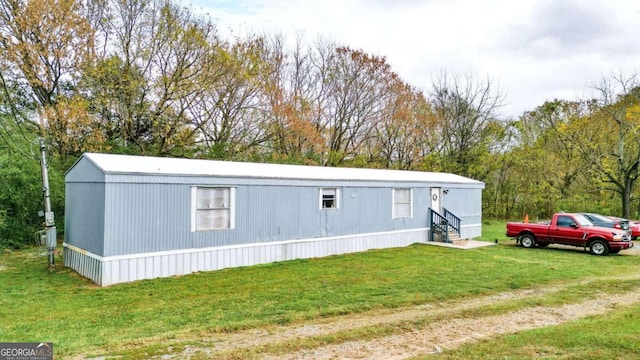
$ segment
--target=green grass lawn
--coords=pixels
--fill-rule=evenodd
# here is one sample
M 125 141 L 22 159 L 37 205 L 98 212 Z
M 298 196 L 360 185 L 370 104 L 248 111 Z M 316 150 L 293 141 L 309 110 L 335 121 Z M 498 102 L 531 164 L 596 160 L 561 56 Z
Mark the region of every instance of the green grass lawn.
M 79 354 L 108 352 L 126 354 L 132 349 L 159 344 L 164 340 L 277 324 L 340 314 L 356 313 L 378 308 L 391 308 L 481 295 L 595 276 L 638 272 L 640 256 L 620 256 L 598 257 L 574 251 L 535 250 L 516 247 L 504 235 L 504 222 L 488 223 L 483 228 L 483 239 L 493 242 L 498 238 L 500 245 L 465 251 L 421 245 L 316 259 L 299 260 L 153 280 L 147 280 L 101 288 L 59 264 L 50 272 L 40 249 L 6 252 L 0 254 L 0 341 L 22 342 L 31 341 L 53 341 L 57 358 Z
M 493 242 L 496 240 L 500 243 L 514 242 L 513 239 L 507 238 L 505 234 L 506 232 L 506 222 L 502 221 L 490 220 L 485 220 L 482 226 L 482 235 L 480 239 Z

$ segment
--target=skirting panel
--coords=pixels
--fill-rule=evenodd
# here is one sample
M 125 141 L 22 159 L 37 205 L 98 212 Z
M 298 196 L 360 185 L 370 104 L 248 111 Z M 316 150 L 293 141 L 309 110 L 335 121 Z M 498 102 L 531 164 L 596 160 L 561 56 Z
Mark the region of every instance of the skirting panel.
M 168 252 L 135 254 L 123 256 L 102 257 L 64 243 L 64 264 L 98 284 L 104 286 L 131 281 L 187 274 L 200 271 L 207 271 L 296 259 L 320 257 L 385 248 L 402 247 L 417 243 L 424 243 L 428 237 L 428 229 L 416 229 L 416 230 L 343 236 L 332 238 L 322 238 L 273 243 L 266 243 L 198 249 L 190 249 Z
M 102 277 L 102 261 L 92 256 L 89 256 L 87 252 L 77 248 L 71 248 L 65 245 L 64 250 L 64 265 L 73 269 L 81 275 L 101 285 Z
M 466 239 L 471 239 L 476 238 L 481 236 L 482 228 L 481 229 L 481 224 L 473 224 L 471 225 L 462 225 L 460 230 L 461 234 L 460 233 L 461 238 Z

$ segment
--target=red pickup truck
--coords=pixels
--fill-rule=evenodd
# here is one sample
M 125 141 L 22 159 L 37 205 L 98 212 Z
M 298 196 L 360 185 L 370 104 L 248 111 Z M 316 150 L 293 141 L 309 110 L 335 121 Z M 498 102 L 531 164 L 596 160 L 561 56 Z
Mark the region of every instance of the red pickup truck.
M 615 254 L 622 250 L 630 248 L 634 245 L 627 231 L 595 226 L 581 214 L 560 213 L 554 215 L 549 223 L 531 223 L 509 222 L 506 226 L 506 236 L 516 238 L 516 243 L 526 248 L 543 247 L 553 243 L 588 248 L 591 254 L 602 255 Z

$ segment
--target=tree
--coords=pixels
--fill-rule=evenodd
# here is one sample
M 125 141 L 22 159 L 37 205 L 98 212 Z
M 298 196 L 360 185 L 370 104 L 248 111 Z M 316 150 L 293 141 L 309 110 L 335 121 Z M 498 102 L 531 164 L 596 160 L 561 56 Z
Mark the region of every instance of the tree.
M 35 232 L 42 229 L 41 220 L 38 215 L 38 211 L 42 209 L 43 197 L 39 158 L 37 151 L 36 139 L 37 135 L 35 131 L 23 135 L 17 132 L 13 133 L 9 142 L 10 146 L 5 143 L 0 143 L 0 247 L 20 248 L 28 244 L 33 244 Z M 51 164 L 49 168 L 49 172 L 51 195 L 51 204 L 58 217 L 58 224 L 63 225 L 64 203 L 64 175 L 57 164 Z M 10 124 L 14 119 L 4 119 L 0 114 L 0 119 Z M 63 226 L 59 226 L 60 232 L 64 231 Z
M 39 123 L 40 135 L 51 139 L 51 143 L 61 146 L 58 150 L 59 155 L 66 156 L 72 151 L 61 145 L 69 143 L 71 137 L 67 130 L 76 120 L 86 124 L 87 114 L 78 107 L 79 102 L 74 99 L 73 90 L 81 68 L 91 59 L 93 52 L 93 30 L 82 14 L 82 4 L 73 0 L 0 0 L 0 60 L 4 64 L 2 81 L 16 124 L 21 127 L 25 120 L 35 123 Z M 84 139 L 74 138 L 74 151 L 86 150 L 85 142 L 97 144 L 101 138 L 93 138 L 93 134 L 84 132 Z M 27 106 L 16 106 L 21 99 L 31 99 Z
M 95 11 L 91 14 L 104 21 L 92 20 L 95 24 L 102 24 L 98 38 L 105 44 L 105 50 L 99 52 L 101 56 L 83 75 L 82 90 L 99 117 L 104 131 L 111 144 L 129 152 L 157 154 L 170 154 L 184 156 L 194 150 L 196 133 L 188 116 L 188 110 L 197 94 L 203 92 L 207 72 L 211 61 L 209 41 L 216 39 L 215 28 L 211 23 L 196 17 L 187 9 L 178 6 L 169 1 L 111 0 L 107 10 Z
M 576 144 L 581 154 L 596 170 L 595 174 L 603 182 L 605 190 L 612 191 L 620 196 L 623 217 L 629 218 L 631 214 L 631 195 L 635 184 L 640 174 L 640 90 L 637 75 L 626 76 L 621 73 L 603 77 L 594 88 L 599 96 L 595 99 L 598 107 L 590 117 L 581 118 L 580 126 L 586 131 L 588 141 L 582 141 Z
M 398 79 L 390 88 L 391 93 L 384 106 L 380 120 L 375 127 L 375 145 L 371 152 L 379 154 L 383 167 L 409 170 L 414 168 L 426 154 L 433 152 L 436 146 L 435 142 L 440 140 L 430 135 L 436 126 L 436 118 L 431 106 L 426 100 L 422 93 L 408 85 Z
M 570 188 L 589 165 L 583 162 L 575 145 L 583 140 L 582 129 L 573 125 L 579 118 L 589 117 L 592 106 L 589 101 L 572 101 L 556 100 L 547 102 L 533 110 L 525 113 L 521 119 L 522 124 L 526 131 L 520 139 L 527 139 L 530 145 L 540 147 L 548 152 L 546 161 L 547 165 L 547 176 L 545 181 L 553 188 L 559 189 L 561 196 L 565 197 L 571 195 Z
M 316 97 L 315 90 L 319 88 L 318 83 L 319 77 L 313 66 L 313 58 L 316 53 L 311 49 L 304 48 L 302 37 L 297 37 L 292 49 L 285 49 L 285 40 L 282 34 L 267 38 L 267 45 L 266 59 L 272 71 L 265 84 L 264 91 L 265 102 L 264 122 L 268 128 L 269 138 L 268 142 L 274 157 L 287 161 L 318 164 L 320 156 L 326 152 L 326 143 L 323 138 L 322 129 L 318 120 L 318 104 L 314 101 Z
M 27 137 L 38 130 L 37 124 L 31 120 L 28 116 L 32 111 L 32 107 L 27 95 L 22 91 L 22 87 L 17 83 L 16 79 L 4 76 L 9 72 L 0 64 L 0 145 L 6 146 L 6 150 L 14 152 L 19 150 L 20 146 L 13 142 L 18 138 L 23 141 L 27 141 Z
M 390 87 L 397 77 L 384 57 L 380 57 L 367 54 L 360 50 L 354 50 L 347 47 L 338 47 L 332 57 L 327 75 L 327 96 L 325 106 L 321 109 L 327 135 L 329 152 L 326 165 L 335 166 L 342 164 L 347 160 L 360 154 L 365 145 L 370 139 L 372 132 L 380 118 L 385 103 L 390 95 Z
M 263 90 L 272 68 L 265 60 L 265 52 L 264 39 L 257 37 L 247 39 L 230 44 L 220 43 L 210 49 L 211 61 L 207 63 L 208 71 L 201 82 L 202 91 L 190 101 L 188 112 L 201 137 L 200 143 L 205 149 L 208 156 L 216 158 L 227 158 L 244 154 L 249 149 L 265 142 L 267 138 L 267 126 L 260 121 L 263 108 Z
M 497 121 L 497 111 L 503 105 L 504 97 L 493 81 L 489 79 L 482 81 L 475 80 L 472 75 L 463 76 L 441 72 L 434 81 L 430 95 L 430 100 L 439 119 L 441 128 L 439 130 L 442 142 L 443 170 L 472 177 L 476 175 L 471 170 L 471 165 L 479 163 L 483 154 L 486 154 L 491 143 L 494 133 L 491 129 L 491 122 Z
M 14 72 L 12 75 L 22 77 L 30 88 L 30 92 L 40 106 L 45 107 L 54 104 L 68 83 L 73 80 L 73 76 L 92 53 L 93 33 L 88 23 L 80 13 L 80 4 L 73 0 L 0 0 L 0 42 L 2 49 L 2 59 L 11 66 Z
M 490 162 L 492 169 L 486 177 L 486 187 L 483 193 L 483 212 L 487 217 L 522 218 L 527 214 L 534 218 L 546 218 L 557 211 L 556 207 L 559 199 L 559 192 L 557 188 L 551 186 L 548 177 L 553 178 L 553 174 L 548 174 L 549 153 L 546 149 L 538 144 L 532 145 L 522 145 L 510 148 L 508 151 L 494 154 Z M 509 140 L 515 142 L 517 136 L 519 124 L 515 122 L 510 125 L 512 134 Z

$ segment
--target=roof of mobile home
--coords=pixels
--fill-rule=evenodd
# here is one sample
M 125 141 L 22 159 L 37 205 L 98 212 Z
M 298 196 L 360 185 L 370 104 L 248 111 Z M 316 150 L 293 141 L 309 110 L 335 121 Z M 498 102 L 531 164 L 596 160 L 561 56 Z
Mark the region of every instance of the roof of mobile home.
M 143 156 L 120 155 L 96 153 L 86 153 L 82 156 L 89 160 L 106 174 L 117 174 L 193 176 L 239 177 L 281 179 L 332 180 L 389 181 L 424 182 L 441 182 L 463 184 L 483 185 L 482 182 L 458 175 L 446 173 L 377 169 L 325 167 L 317 166 L 272 164 L 208 160 Z

